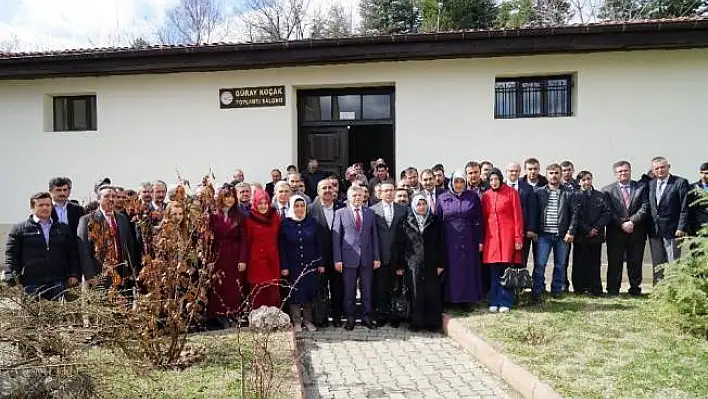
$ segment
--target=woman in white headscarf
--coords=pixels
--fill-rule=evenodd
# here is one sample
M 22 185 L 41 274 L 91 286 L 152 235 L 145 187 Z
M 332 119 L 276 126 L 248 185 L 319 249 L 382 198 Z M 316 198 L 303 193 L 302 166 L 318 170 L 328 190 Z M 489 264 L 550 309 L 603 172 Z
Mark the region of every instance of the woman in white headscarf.
M 400 226 L 400 231 L 397 237 L 398 250 L 403 263 L 398 266 L 398 270 L 403 270 L 404 282 L 409 289 L 411 301 L 411 313 L 410 328 L 415 331 L 422 329 L 433 331 L 440 331 L 442 324 L 442 289 L 439 276 L 445 268 L 443 255 L 442 226 L 440 219 L 435 215 L 431 214 L 425 193 L 415 193 L 411 202 L 411 207 L 406 218 Z
M 304 327 L 308 330 L 313 331 L 317 330 L 312 321 L 312 303 L 317 292 L 318 282 L 318 274 L 325 271 L 322 259 L 321 241 L 316 221 L 307 214 L 307 206 L 303 196 L 296 194 L 289 199 L 289 207 L 286 217 L 281 223 L 279 238 L 279 247 L 282 276 L 287 279 L 291 286 L 288 299 L 290 306 L 290 313 L 296 333 L 302 331 L 304 318 Z
M 452 174 L 450 181 L 450 190 L 438 197 L 437 206 L 435 214 L 442 219 L 447 271 L 445 277 L 444 298 L 450 304 L 460 307 L 464 310 L 471 310 L 471 305 L 475 304 L 482 299 L 482 290 L 480 260 L 483 238 L 483 221 L 481 204 L 479 196 L 466 188 L 466 176 L 462 171 L 457 171 Z

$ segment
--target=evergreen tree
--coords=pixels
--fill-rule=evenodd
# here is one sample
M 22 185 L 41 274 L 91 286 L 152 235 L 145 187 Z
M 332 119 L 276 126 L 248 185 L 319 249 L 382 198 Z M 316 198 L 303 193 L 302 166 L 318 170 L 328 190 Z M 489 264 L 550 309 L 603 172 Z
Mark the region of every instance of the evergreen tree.
M 554 26 L 560 26 L 567 25 L 574 15 L 571 10 L 571 6 L 568 0 L 535 0 L 534 5 L 534 18 L 531 23 L 535 26 L 545 27 Z
M 440 31 L 470 30 L 473 29 L 486 29 L 492 27 L 497 15 L 497 8 L 494 0 L 423 0 L 422 4 L 423 14 L 423 26 L 425 31 L 436 31 L 438 27 L 438 12 L 440 20 Z
M 519 29 L 531 25 L 536 18 L 534 8 L 534 4 L 532 0 L 507 0 L 500 3 L 498 14 L 495 23 L 495 28 Z
M 360 3 L 360 13 L 362 21 L 362 33 L 367 34 L 391 34 L 415 32 L 419 25 L 419 11 L 414 0 L 362 0 Z

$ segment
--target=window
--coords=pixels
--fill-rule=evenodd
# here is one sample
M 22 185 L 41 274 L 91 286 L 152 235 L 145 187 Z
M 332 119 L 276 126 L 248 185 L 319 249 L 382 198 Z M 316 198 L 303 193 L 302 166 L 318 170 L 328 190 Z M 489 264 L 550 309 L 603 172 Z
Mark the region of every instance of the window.
M 556 117 L 572 115 L 571 100 L 572 76 L 563 76 L 516 78 L 497 78 L 495 84 L 495 119 L 501 119 L 539 117 Z
M 93 131 L 97 130 L 96 115 L 96 95 L 88 95 L 86 96 L 59 96 L 53 98 L 53 109 L 54 131 L 60 132 L 63 131 Z
M 363 119 L 389 119 L 391 114 L 391 96 L 387 94 L 382 95 L 379 94 L 375 95 L 363 95 Z
M 332 100 L 331 96 L 313 96 L 311 97 L 307 97 L 305 101 L 305 121 L 327 121 L 332 119 Z

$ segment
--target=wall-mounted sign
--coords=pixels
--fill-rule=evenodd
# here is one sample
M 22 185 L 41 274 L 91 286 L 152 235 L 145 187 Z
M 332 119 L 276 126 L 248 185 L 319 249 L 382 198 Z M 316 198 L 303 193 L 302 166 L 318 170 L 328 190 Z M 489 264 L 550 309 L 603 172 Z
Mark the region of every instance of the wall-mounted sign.
M 273 106 L 285 106 L 285 86 L 263 86 L 259 87 L 249 87 L 225 89 L 219 89 L 220 109 L 237 108 L 268 107 Z

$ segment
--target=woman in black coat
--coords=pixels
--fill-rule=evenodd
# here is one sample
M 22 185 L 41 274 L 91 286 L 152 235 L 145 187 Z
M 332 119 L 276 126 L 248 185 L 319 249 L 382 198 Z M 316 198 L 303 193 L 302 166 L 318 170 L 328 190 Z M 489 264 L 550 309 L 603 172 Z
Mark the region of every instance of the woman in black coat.
M 432 331 L 440 331 L 442 326 L 442 287 L 439 275 L 444 271 L 442 223 L 437 216 L 431 213 L 425 195 L 421 194 L 415 194 L 411 202 L 411 207 L 406 218 L 400 225 L 401 230 L 397 237 L 399 254 L 403 264 L 398 265 L 398 275 L 402 272 L 405 284 L 409 291 L 411 302 L 411 312 L 410 329 L 414 331 L 425 329 Z

